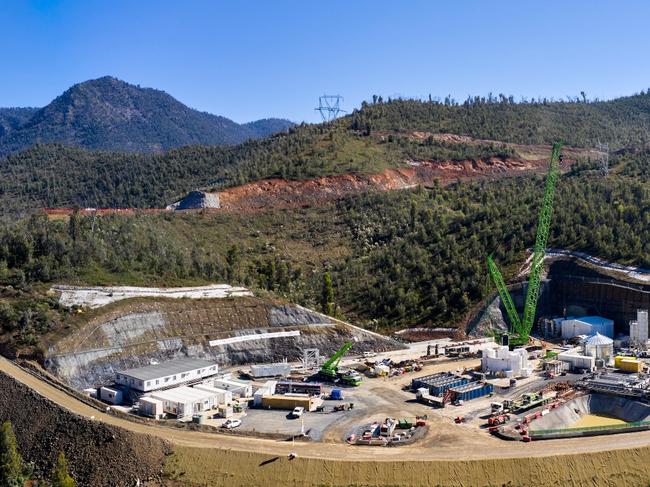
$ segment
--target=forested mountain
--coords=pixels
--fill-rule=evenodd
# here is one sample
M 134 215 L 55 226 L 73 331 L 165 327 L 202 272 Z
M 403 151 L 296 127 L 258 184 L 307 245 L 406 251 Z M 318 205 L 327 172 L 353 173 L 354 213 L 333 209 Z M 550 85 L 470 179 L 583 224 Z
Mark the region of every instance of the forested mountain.
M 45 107 L 38 110 L 14 109 L 3 109 L 0 113 L 0 127 L 4 118 L 10 120 L 5 124 L 12 130 L 5 130 L 4 136 L 0 131 L 0 156 L 29 147 L 36 143 L 56 143 L 87 148 L 134 152 L 153 152 L 192 144 L 215 145 L 240 143 L 248 139 L 263 137 L 275 132 L 286 130 L 292 123 L 286 120 L 266 119 L 241 125 L 224 117 L 197 111 L 186 106 L 163 91 L 131 85 L 112 77 L 104 77 L 74 85 Z
M 158 207 L 166 205 L 193 189 L 232 186 L 271 177 L 302 179 L 353 172 L 371 174 L 402 165 L 408 160 L 449 161 L 475 160 L 479 158 L 516 156 L 516 149 L 501 142 L 546 144 L 560 138 L 577 147 L 593 147 L 598 141 L 611 143 L 614 164 L 622 160 L 643 172 L 650 138 L 650 93 L 602 102 L 589 101 L 516 103 L 507 98 L 474 98 L 463 103 L 407 100 L 385 102 L 378 98 L 330 124 L 300 125 L 273 137 L 227 146 L 192 145 L 159 153 L 123 153 L 88 151 L 56 145 L 39 145 L 0 160 L 0 203 L 2 213 L 46 206 L 109 206 Z M 166 140 L 160 146 L 180 140 L 191 142 L 196 134 L 209 135 L 218 117 L 192 111 L 162 92 L 140 89 L 109 77 L 79 85 L 33 116 L 31 120 L 2 139 L 15 141 L 28 133 L 32 135 L 51 122 L 68 142 L 105 147 L 113 144 L 152 149 L 151 140 Z M 266 119 L 244 125 L 245 131 L 256 136 L 282 128 L 282 121 Z M 450 142 L 434 137 L 439 132 L 492 140 L 496 142 Z M 87 113 L 102 114 L 99 119 L 112 122 L 86 130 L 91 125 Z M 183 129 L 189 124 L 195 127 L 191 134 Z M 222 126 L 234 128 L 232 121 Z
M 17 108 L 0 108 L 0 138 L 19 128 L 21 126 L 25 124 L 38 110 L 38 108 L 27 107 L 23 108 L 15 107 Z
M 242 124 L 242 126 L 251 130 L 254 135 L 249 138 L 262 138 L 274 133 L 285 132 L 294 124 L 285 119 L 273 118 L 266 118 Z
M 361 194 L 313 207 L 237 215 L 221 213 L 112 215 L 94 218 L 74 215 L 68 220 L 47 220 L 43 214 L 0 226 L 0 288 L 6 295 L 0 311 L 0 324 L 22 343 L 34 343 L 35 337 L 58 323 L 56 304 L 48 297 L 24 299 L 43 284 L 55 281 L 127 284 L 176 284 L 211 281 L 240 283 L 314 307 L 319 303 L 323 273 L 331 272 L 339 313 L 359 324 L 385 330 L 404 326 L 457 324 L 486 293 L 485 255 L 492 253 L 509 277 L 533 242 L 543 181 L 539 174 L 392 192 Z M 612 126 L 612 137 L 600 139 L 613 145 L 610 176 L 598 176 L 593 161 L 582 160 L 560 177 L 549 245 L 584 251 L 603 258 L 645 266 L 650 266 L 650 149 L 646 145 L 645 113 L 648 93 L 609 102 L 516 104 L 478 100 L 464 105 L 397 100 L 389 103 L 377 102 L 333 123 L 294 127 L 286 134 L 226 147 L 190 146 L 158 154 L 132 154 L 82 150 L 56 145 L 40 145 L 0 161 L 0 204 L 4 211 L 46 206 L 161 206 L 194 186 L 221 187 L 272 176 L 304 178 L 355 171 L 373 173 L 383 168 L 403 165 L 405 160 L 461 161 L 488 157 L 512 157 L 529 147 L 461 139 L 453 142 L 427 133 L 443 132 L 544 144 L 557 137 L 586 147 L 606 134 L 603 127 Z M 560 116 L 555 111 L 572 112 L 555 125 L 544 128 L 543 118 Z M 520 116 L 507 132 L 498 126 Z

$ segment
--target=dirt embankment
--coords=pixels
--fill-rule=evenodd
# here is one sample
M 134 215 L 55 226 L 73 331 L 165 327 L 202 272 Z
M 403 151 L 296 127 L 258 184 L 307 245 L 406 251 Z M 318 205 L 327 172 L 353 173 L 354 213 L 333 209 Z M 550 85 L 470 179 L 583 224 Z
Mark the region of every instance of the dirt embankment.
M 192 192 L 187 197 L 167 208 L 172 209 L 211 209 L 225 211 L 255 211 L 266 209 L 311 206 L 339 199 L 348 195 L 370 191 L 386 191 L 419 186 L 445 185 L 455 182 L 482 179 L 491 179 L 534 172 L 545 172 L 548 166 L 549 145 L 527 145 L 504 143 L 450 134 L 435 134 L 424 132 L 394 133 L 396 132 L 373 132 L 373 137 L 383 138 L 394 135 L 420 141 L 430 138 L 452 144 L 494 144 L 513 149 L 515 155 L 511 157 L 495 157 L 455 161 L 406 160 L 402 167 L 387 169 L 379 173 L 367 175 L 357 174 L 347 174 L 321 177 L 308 180 L 267 179 L 224 190 L 218 193 Z M 565 169 L 575 162 L 577 158 L 597 157 L 598 153 L 592 150 L 563 147 Z
M 137 434 L 99 422 L 89 421 L 63 409 L 6 375 L 0 372 L 0 422 L 11 421 L 16 434 L 19 450 L 25 460 L 34 464 L 35 472 L 38 476 L 49 476 L 59 452 L 63 451 L 69 462 L 70 471 L 79 486 L 109 487 L 136 485 L 137 481 L 151 480 L 157 486 L 162 480 L 162 472 L 165 456 L 171 452 L 168 445 L 160 439 L 152 436 Z
M 408 451 L 404 450 L 404 461 L 335 461 L 301 457 L 297 446 L 298 458 L 290 460 L 285 456 L 276 456 L 247 452 L 223 451 L 178 447 L 168 461 L 166 469 L 172 480 L 167 484 L 182 487 L 213 487 L 226 485 L 230 487 L 269 486 L 343 486 L 442 487 L 488 487 L 507 486 L 511 487 L 582 486 L 647 486 L 650 475 L 650 464 L 645 460 L 650 453 L 650 448 L 531 458 L 497 458 L 489 460 L 455 461 L 408 461 Z
M 459 181 L 508 176 L 529 172 L 543 171 L 548 163 L 545 159 L 533 160 L 514 158 L 503 159 L 495 157 L 489 159 L 469 160 L 457 162 L 408 161 L 404 167 L 384 170 L 380 173 L 370 175 L 350 174 L 323 177 L 307 180 L 268 179 L 224 190 L 218 193 L 204 193 L 204 199 L 192 198 L 198 204 L 193 209 L 204 208 L 218 209 L 222 211 L 256 211 L 264 209 L 291 208 L 317 205 L 329 201 L 334 201 L 348 195 L 372 191 L 385 191 L 410 188 L 420 185 L 429 186 L 436 184 L 444 185 Z M 191 208 L 181 200 L 178 206 L 187 209 Z M 218 206 L 204 203 L 210 201 L 219 201 Z

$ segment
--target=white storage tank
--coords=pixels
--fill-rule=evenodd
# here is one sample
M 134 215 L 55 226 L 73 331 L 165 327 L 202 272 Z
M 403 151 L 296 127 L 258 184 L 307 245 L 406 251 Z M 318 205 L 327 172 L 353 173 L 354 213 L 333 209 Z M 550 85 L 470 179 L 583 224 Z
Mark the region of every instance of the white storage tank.
M 585 341 L 585 354 L 596 359 L 603 359 L 606 363 L 613 354 L 613 340 L 599 333 L 597 333 Z

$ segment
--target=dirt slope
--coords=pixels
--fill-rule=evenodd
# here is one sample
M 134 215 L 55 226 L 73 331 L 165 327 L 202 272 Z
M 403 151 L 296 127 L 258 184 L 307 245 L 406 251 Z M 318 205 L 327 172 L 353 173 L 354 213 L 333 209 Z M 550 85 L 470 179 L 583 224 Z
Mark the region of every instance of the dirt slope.
M 549 147 L 540 145 L 503 144 L 495 141 L 473 139 L 469 137 L 447 134 L 434 134 L 423 132 L 414 132 L 406 134 L 400 132 L 399 136 L 421 141 L 430 138 L 453 144 L 499 144 L 514 149 L 516 156 L 505 158 L 493 157 L 485 159 L 454 161 L 406 160 L 397 168 L 387 169 L 379 173 L 367 175 L 353 173 L 305 180 L 267 179 L 224 190 L 220 192 L 193 192 L 167 208 L 172 209 L 218 209 L 222 211 L 253 211 L 272 208 L 286 208 L 315 205 L 327 201 L 333 201 L 348 195 L 370 191 L 386 191 L 414 187 L 420 185 L 429 186 L 436 184 L 444 185 L 459 181 L 496 178 L 534 172 L 544 172 L 548 165 Z M 574 163 L 578 157 L 596 157 L 596 152 L 589 150 L 564 147 L 564 169 Z M 389 132 L 376 132 L 373 137 L 384 138 L 395 133 Z
M 134 486 L 137 480 L 160 480 L 163 460 L 169 449 L 163 441 L 152 436 L 137 434 L 99 422 L 83 420 L 78 416 L 61 408 L 0 371 L 0 422 L 11 421 L 16 434 L 20 452 L 27 461 L 34 463 L 35 471 L 37 475 L 49 475 L 59 452 L 63 451 L 69 461 L 71 473 L 80 486 Z

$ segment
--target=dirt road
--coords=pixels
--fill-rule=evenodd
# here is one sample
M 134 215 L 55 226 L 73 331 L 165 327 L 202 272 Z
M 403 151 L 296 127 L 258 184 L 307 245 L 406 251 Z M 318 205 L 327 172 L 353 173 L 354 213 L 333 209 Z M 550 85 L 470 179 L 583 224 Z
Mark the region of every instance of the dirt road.
M 298 446 L 301 457 L 340 460 L 367 460 L 380 461 L 403 460 L 459 460 L 528 457 L 534 457 L 563 454 L 637 448 L 650 445 L 650 432 L 643 432 L 588 438 L 544 441 L 528 443 L 506 442 L 487 436 L 476 435 L 468 429 L 468 435 L 473 435 L 470 441 L 457 445 L 452 442 L 427 447 L 416 445 L 397 448 L 356 448 L 340 444 L 332 449 L 332 443 L 302 443 Z M 286 455 L 294 449 L 290 443 L 275 440 L 230 436 L 173 429 L 168 427 L 136 423 L 100 412 L 26 372 L 8 360 L 0 357 L 0 370 L 57 404 L 86 418 L 91 418 L 138 433 L 154 435 L 181 446 L 255 452 L 276 455 Z

